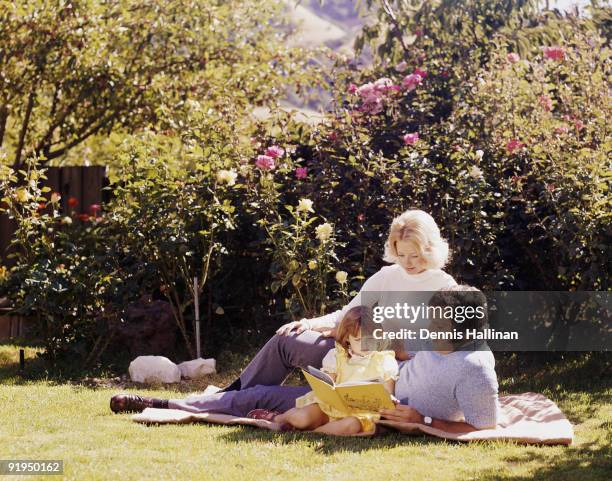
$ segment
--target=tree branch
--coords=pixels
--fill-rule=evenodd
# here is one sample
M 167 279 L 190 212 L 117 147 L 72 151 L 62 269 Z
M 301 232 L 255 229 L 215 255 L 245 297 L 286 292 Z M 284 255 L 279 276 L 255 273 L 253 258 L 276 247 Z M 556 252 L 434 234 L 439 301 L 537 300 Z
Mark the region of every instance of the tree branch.
M 18 146 L 16 152 L 14 165 L 18 166 L 20 165 L 22 153 L 32 111 L 36 94 L 34 90 L 32 90 L 29 95 L 25 113 L 19 137 Z
M 8 120 L 8 109 L 5 105 L 1 105 L 0 108 L 0 147 L 2 146 L 5 132 L 6 128 L 6 124 Z

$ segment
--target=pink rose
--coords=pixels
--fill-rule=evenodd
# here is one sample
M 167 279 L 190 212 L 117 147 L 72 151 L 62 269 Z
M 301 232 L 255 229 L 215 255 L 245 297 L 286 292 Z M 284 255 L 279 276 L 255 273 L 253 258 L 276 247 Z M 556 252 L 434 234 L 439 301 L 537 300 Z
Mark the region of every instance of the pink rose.
M 365 113 L 375 115 L 381 112 L 384 108 L 384 104 L 381 98 L 374 96 L 370 96 L 364 100 L 362 105 L 360 111 Z
M 396 71 L 401 73 L 402 72 L 406 71 L 408 67 L 408 65 L 406 61 L 401 61 L 394 67 Z
M 569 128 L 567 125 L 563 124 L 555 128 L 555 132 L 557 135 L 561 135 L 566 134 L 569 132 Z
M 410 133 L 406 134 L 403 136 L 403 140 L 405 145 L 413 145 L 419 140 L 419 136 L 418 132 L 414 132 L 416 133 Z
M 520 56 L 516 53 L 509 53 L 507 56 L 507 60 L 511 63 L 515 63 L 519 61 L 520 60 Z
M 420 75 L 416 74 L 412 73 L 414 74 L 407 75 L 402 81 L 402 86 L 405 90 L 410 91 L 415 90 L 416 86 L 422 83 L 423 79 Z
M 372 83 L 366 83 L 357 88 L 356 92 L 359 96 L 363 98 L 373 96 L 371 95 L 376 95 L 377 91 L 375 85 Z
M 285 150 L 278 146 L 271 146 L 269 147 L 268 147 L 265 153 L 265 155 L 270 157 L 275 158 L 281 157 L 284 154 Z
M 97 217 L 97 213 L 100 211 L 101 207 L 99 204 L 91 204 L 89 208 L 90 213 L 92 217 Z
M 387 78 L 381 78 L 374 82 L 374 86 L 375 92 L 381 94 L 385 94 L 391 91 L 398 91 L 400 90 L 399 86 L 395 85 L 391 79 Z
M 576 119 L 574 123 L 575 128 L 579 131 L 583 129 L 585 126 L 585 125 L 580 119 Z
M 538 100 L 543 109 L 547 111 L 551 111 L 553 106 L 551 98 L 545 95 L 543 95 L 538 98 Z
M 258 155 L 256 162 L 256 166 L 259 168 L 263 170 L 269 170 L 274 169 L 275 165 L 274 160 L 275 159 L 270 156 L 266 155 Z
M 353 94 L 357 92 L 357 87 L 354 83 L 350 83 L 347 90 L 349 94 Z
M 305 167 L 299 167 L 295 169 L 295 175 L 297 179 L 303 179 L 307 177 L 308 169 Z
M 511 154 L 515 151 L 524 147 L 526 145 L 516 139 L 511 139 L 506 145 L 507 152 Z
M 555 46 L 550 47 L 543 47 L 543 53 L 545 58 L 550 60 L 563 61 L 565 58 L 565 50 L 561 47 Z
M 413 73 L 414 74 L 418 75 L 423 79 L 425 79 L 427 77 L 428 73 L 425 71 L 417 67 Z

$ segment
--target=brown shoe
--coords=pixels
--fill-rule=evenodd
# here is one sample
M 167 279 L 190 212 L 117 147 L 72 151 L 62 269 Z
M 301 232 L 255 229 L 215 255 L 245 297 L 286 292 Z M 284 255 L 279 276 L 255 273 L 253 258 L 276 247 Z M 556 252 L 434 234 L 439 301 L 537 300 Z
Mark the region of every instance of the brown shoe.
M 168 408 L 168 401 L 163 399 L 140 396 L 139 395 L 122 393 L 113 396 L 110 401 L 110 408 L 114 413 L 129 412 L 141 412 L 146 408 L 150 407 L 159 408 Z

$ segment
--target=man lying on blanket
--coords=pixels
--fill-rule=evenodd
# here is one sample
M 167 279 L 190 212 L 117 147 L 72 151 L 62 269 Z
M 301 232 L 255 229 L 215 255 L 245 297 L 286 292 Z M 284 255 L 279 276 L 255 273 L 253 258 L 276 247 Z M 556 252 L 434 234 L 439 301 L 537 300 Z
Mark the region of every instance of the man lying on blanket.
M 399 401 L 395 408 L 381 411 L 383 418 L 395 421 L 429 425 L 446 432 L 463 433 L 496 427 L 498 412 L 498 384 L 494 366 L 494 357 L 485 344 L 475 347 L 473 342 L 466 346 L 464 341 L 440 340 L 434 342 L 434 351 L 419 351 L 411 360 L 403 362 L 400 366 L 399 378 L 395 386 L 395 396 Z M 309 391 L 309 387 L 293 386 L 268 386 L 258 385 L 240 390 L 220 392 L 212 394 L 191 396 L 185 399 L 156 399 L 127 394 L 117 394 L 111 400 L 111 409 L 115 412 L 137 412 L 149 407 L 179 409 L 197 413 L 212 412 L 244 417 L 256 409 L 259 418 L 264 414 L 266 419 L 274 422 L 277 415 L 294 407 L 296 399 Z M 487 324 L 486 298 L 482 292 L 470 286 L 456 286 L 437 291 L 428 304 L 442 307 L 471 306 L 477 311 L 486 313 L 480 319 L 476 316 L 461 323 L 456 322 L 452 319 L 432 319 L 429 329 L 441 332 L 465 332 L 469 329 L 483 330 Z

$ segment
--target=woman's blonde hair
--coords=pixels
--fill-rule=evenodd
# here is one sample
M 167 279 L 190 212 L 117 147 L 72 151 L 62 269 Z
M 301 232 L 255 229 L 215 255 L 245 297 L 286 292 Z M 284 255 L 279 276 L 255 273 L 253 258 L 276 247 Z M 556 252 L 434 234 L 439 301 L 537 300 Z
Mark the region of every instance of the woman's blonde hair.
M 389 234 L 385 246 L 385 250 L 383 259 L 387 262 L 396 263 L 399 261 L 397 250 L 397 241 L 407 241 L 412 243 L 424 262 L 427 269 L 440 269 L 444 267 L 448 261 L 450 253 L 447 241 L 442 238 L 438 227 L 432 216 L 421 210 L 407 210 L 392 221 Z

